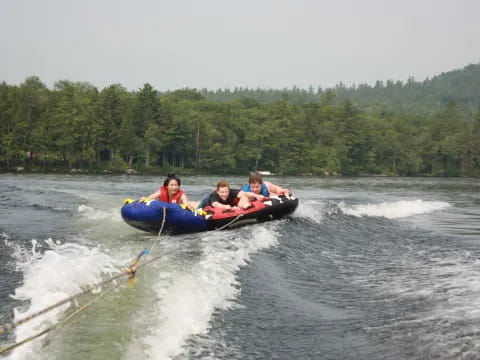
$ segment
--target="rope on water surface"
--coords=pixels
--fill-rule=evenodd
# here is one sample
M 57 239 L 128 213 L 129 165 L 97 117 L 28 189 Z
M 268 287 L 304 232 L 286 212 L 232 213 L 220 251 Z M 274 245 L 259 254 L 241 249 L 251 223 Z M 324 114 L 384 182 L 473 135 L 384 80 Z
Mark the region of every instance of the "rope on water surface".
M 130 267 L 134 266 L 134 270 L 130 272 L 133 274 L 129 275 L 126 271 L 102 282 L 91 286 L 87 289 L 81 292 L 63 300 L 28 317 L 11 324 L 3 325 L 2 328 L 5 327 L 9 329 L 9 331 L 16 327 L 25 323 L 30 320 L 74 299 L 106 284 L 122 276 L 128 275 L 130 279 L 129 283 L 136 273 L 136 270 L 179 250 L 178 248 L 170 251 L 137 265 L 143 254 L 149 254 L 143 250 L 134 260 Z M 87 309 L 119 285 L 115 285 L 105 290 L 89 302 L 76 310 L 58 323 L 36 334 L 4 348 L 0 349 L 0 354 L 4 353 L 29 342 L 51 331 L 64 324 L 81 312 Z
M 125 268 L 122 272 L 103 281 L 96 284 L 90 285 L 80 292 L 62 300 L 37 312 L 15 322 L 0 325 L 0 334 L 6 333 L 21 325 L 58 307 L 76 299 L 77 298 L 86 294 L 91 293 L 96 289 L 100 288 L 105 285 L 120 278 L 120 277 L 127 276 L 129 280 L 129 287 L 133 285 L 137 269 L 142 266 L 137 264 L 143 255 L 147 255 L 151 252 L 147 249 L 145 249 L 139 253 L 129 266 Z M 162 225 L 159 232 L 157 238 L 160 236 L 164 226 L 166 218 L 166 210 L 164 206 Z M 149 263 L 154 260 L 157 260 L 162 257 L 158 257 L 146 262 Z M 165 254 L 161 256 L 167 255 Z
M 7 352 L 27 343 L 61 326 L 66 323 L 72 319 L 77 315 L 88 308 L 95 303 L 100 299 L 112 291 L 116 286 L 112 286 L 102 292 L 97 296 L 86 304 L 79 308 L 62 320 L 56 324 L 36 334 L 24 339 L 21 341 L 0 349 L 0 354 Z
M 81 296 L 92 292 L 96 289 L 100 288 L 124 276 L 128 277 L 128 287 L 133 286 L 137 270 L 153 262 L 161 259 L 166 256 L 179 250 L 175 249 L 158 256 L 152 258 L 140 264 L 139 262 L 143 255 L 147 255 L 151 252 L 145 248 L 137 256 L 128 267 L 118 274 L 96 284 L 90 285 L 80 292 L 64 299 L 37 312 L 15 322 L 0 325 L 0 334 L 6 333 L 29 321 L 42 315 Z M 0 349 L 0 354 L 5 353 L 34 340 L 52 331 L 68 322 L 81 312 L 87 309 L 112 291 L 119 284 L 116 284 L 104 290 L 98 295 L 87 303 L 79 308 L 57 323 L 40 332 L 15 343 Z M 166 218 L 166 209 L 164 206 L 162 224 L 156 239 L 158 239 L 162 233 Z M 213 231 L 221 230 L 231 225 L 244 215 L 240 213 L 234 220 Z M 155 242 L 152 246 L 152 250 L 155 244 Z
M 64 299 L 29 316 L 12 323 L 5 324 L 0 326 L 0 334 L 8 332 L 21 325 L 75 299 L 81 296 L 91 292 L 121 277 L 126 276 L 128 277 L 128 286 L 132 287 L 134 283 L 137 269 L 162 258 L 176 251 L 175 249 L 171 251 L 150 259 L 142 264 L 138 264 L 143 255 L 151 254 L 149 250 L 145 248 L 137 256 L 122 272 L 110 278 L 96 284 L 88 286 L 86 289 L 74 295 Z M 75 316 L 88 308 L 113 290 L 117 285 L 115 285 L 103 291 L 97 296 L 86 304 L 81 307 L 56 324 L 36 334 L 22 340 L 16 343 L 0 349 L 0 354 L 7 352 L 15 348 L 34 340 L 39 337 L 53 330 L 69 321 Z M 163 219 L 162 224 L 156 239 L 161 235 L 166 219 L 166 209 L 164 206 L 163 211 Z
M 100 288 L 105 285 L 121 277 L 126 276 L 131 280 L 135 276 L 135 272 L 136 268 L 138 268 L 137 264 L 140 259 L 144 254 L 148 254 L 148 250 L 144 249 L 132 262 L 130 266 L 126 268 L 120 273 L 105 280 L 96 284 L 90 285 L 86 288 L 78 293 L 73 295 L 58 302 L 37 312 L 15 322 L 10 323 L 6 324 L 0 326 L 0 334 L 8 332 L 21 325 L 39 316 L 47 313 L 52 310 L 73 300 L 79 297 L 88 293 L 92 293 L 96 289 Z

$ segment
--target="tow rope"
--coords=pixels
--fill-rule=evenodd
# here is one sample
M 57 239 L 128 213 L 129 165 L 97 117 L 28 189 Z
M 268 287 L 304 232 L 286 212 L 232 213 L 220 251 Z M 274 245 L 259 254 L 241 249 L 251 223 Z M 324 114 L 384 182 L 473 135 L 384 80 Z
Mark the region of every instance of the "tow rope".
M 136 274 L 138 269 L 179 250 L 178 249 L 170 251 L 158 256 L 152 258 L 139 264 L 140 259 L 145 255 L 148 255 L 152 252 L 145 248 L 133 260 L 130 265 L 126 267 L 118 274 L 96 284 L 87 286 L 84 290 L 79 292 L 37 312 L 17 321 L 0 325 L 0 334 L 7 333 L 21 325 L 46 313 L 79 297 L 92 292 L 97 289 L 102 287 L 124 276 L 128 277 L 128 288 L 134 287 Z M 110 292 L 119 285 L 113 285 L 100 293 L 99 295 L 85 304 L 57 323 L 40 332 L 15 343 L 0 349 L 0 355 L 36 339 L 63 325 L 72 319 L 77 315 L 94 304 L 103 297 L 110 293 Z M 219 228 L 213 231 L 221 230 L 231 225 L 244 215 L 239 213 L 233 220 Z M 161 227 L 158 234 L 155 239 L 158 240 L 162 232 L 166 219 L 166 209 L 164 206 L 163 211 L 163 219 Z M 155 241 L 151 248 L 154 249 Z
M 52 326 L 36 334 L 24 339 L 21 341 L 16 343 L 0 349 L 0 354 L 4 353 L 27 343 L 57 328 L 66 323 L 79 313 L 85 310 L 89 307 L 95 303 L 101 298 L 111 292 L 115 287 L 114 285 L 101 293 L 96 297 L 86 304 L 79 308 L 64 319 Z
M 128 277 L 128 286 L 130 289 L 134 285 L 137 270 L 142 267 L 166 256 L 178 250 L 173 250 L 153 258 L 141 264 L 139 262 L 143 255 L 147 255 L 151 252 L 146 248 L 135 257 L 133 261 L 118 274 L 96 284 L 87 286 L 84 290 L 77 293 L 20 320 L 6 324 L 0 325 L 0 335 L 11 331 L 19 326 L 24 324 L 31 320 L 43 315 L 56 308 L 80 297 L 106 285 L 124 276 Z M 0 354 L 7 352 L 27 343 L 53 330 L 69 321 L 75 316 L 88 308 L 113 290 L 118 285 L 114 285 L 103 291 L 93 299 L 73 312 L 65 318 L 54 325 L 38 333 L 13 344 L 0 349 Z M 156 240 L 160 236 L 164 226 L 166 218 L 166 209 L 164 208 L 162 224 Z M 155 244 L 154 242 L 152 249 Z
M 223 230 L 225 228 L 231 225 L 235 222 L 241 217 L 245 214 L 243 214 L 242 213 L 238 215 L 232 220 L 228 223 L 222 226 L 221 227 L 214 230 L 215 231 Z

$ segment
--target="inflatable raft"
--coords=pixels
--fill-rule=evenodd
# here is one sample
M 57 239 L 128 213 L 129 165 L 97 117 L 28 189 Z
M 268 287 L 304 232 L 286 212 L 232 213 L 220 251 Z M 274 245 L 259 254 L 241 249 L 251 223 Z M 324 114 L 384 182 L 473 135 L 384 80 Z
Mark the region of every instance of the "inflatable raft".
M 156 233 L 170 233 L 175 234 L 227 229 L 248 224 L 258 223 L 282 218 L 294 212 L 298 205 L 298 199 L 291 196 L 281 195 L 259 200 L 252 201 L 251 206 L 247 209 L 234 208 L 230 209 L 206 207 L 202 210 L 193 212 L 177 204 L 168 203 L 155 200 L 144 201 L 132 200 L 126 200 L 121 210 L 122 217 L 126 223 L 140 230 Z

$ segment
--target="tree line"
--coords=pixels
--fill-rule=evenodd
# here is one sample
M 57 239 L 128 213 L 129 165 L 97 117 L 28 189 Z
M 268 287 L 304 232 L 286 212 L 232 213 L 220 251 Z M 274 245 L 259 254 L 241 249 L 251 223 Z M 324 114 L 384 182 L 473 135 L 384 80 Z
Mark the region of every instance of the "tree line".
M 350 100 L 354 102 L 360 109 L 370 111 L 374 110 L 393 111 L 397 113 L 403 113 L 432 116 L 450 101 L 456 102 L 468 121 L 473 120 L 480 106 L 480 64 L 472 64 L 463 68 L 438 75 L 423 81 L 417 81 L 412 77 L 408 78 L 405 82 L 397 80 L 377 81 L 374 85 L 362 84 L 347 86 L 341 82 L 334 87 L 329 89 L 315 88 L 311 86 L 306 89 L 296 87 L 280 89 L 254 89 L 238 87 L 231 89 L 218 89 L 213 91 L 202 88 L 201 92 L 208 100 L 219 101 L 230 101 L 245 98 L 251 98 L 264 103 L 279 101 L 284 94 L 288 94 L 290 100 L 296 103 L 305 103 L 319 101 L 326 91 L 333 91 L 340 102 Z
M 365 174 L 455 176 L 480 176 L 480 110 L 467 120 L 460 106 L 450 99 L 435 113 L 428 115 L 422 113 L 412 114 L 376 108 L 362 109 L 355 101 L 339 96 L 332 90 L 323 91 L 317 99 L 300 102 L 291 100 L 287 92 L 274 102 L 263 102 L 247 97 L 229 101 L 210 100 L 201 90 L 185 89 L 161 93 L 148 84 L 133 93 L 117 83 L 101 90 L 86 82 L 58 81 L 50 90 L 36 77 L 29 77 L 21 85 L 0 84 L 0 166 L 4 171 L 19 165 L 30 171 L 67 171 L 75 168 L 99 173 L 104 170 L 123 171 L 128 168 L 144 171 L 176 171 L 186 173 L 243 173 L 253 170 L 267 170 L 280 174 L 333 174 L 352 175 Z

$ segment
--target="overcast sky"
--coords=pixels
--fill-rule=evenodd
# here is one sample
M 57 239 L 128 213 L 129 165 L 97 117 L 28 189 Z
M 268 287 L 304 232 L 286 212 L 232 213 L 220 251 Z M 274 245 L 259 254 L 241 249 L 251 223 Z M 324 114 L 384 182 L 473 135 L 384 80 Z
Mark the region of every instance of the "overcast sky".
M 341 81 L 348 85 L 392 79 L 405 81 L 410 75 L 420 80 L 480 61 L 480 0 L 321 0 L 134 0 L 0 0 L 0 81 L 19 85 L 27 76 L 36 75 L 50 88 L 58 80 L 87 81 L 101 88 L 118 82 L 130 90 L 138 89 L 148 82 L 161 91 L 188 87 L 213 89 L 238 86 L 268 88 L 333 86 Z

